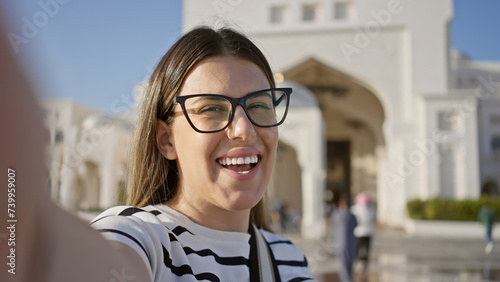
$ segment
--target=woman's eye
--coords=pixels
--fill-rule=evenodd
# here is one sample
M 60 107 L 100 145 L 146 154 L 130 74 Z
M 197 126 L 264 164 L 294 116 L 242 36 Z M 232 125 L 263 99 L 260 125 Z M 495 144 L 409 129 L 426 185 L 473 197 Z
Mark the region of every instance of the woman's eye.
M 213 105 L 209 106 L 206 106 L 200 109 L 199 112 L 200 113 L 208 113 L 223 112 L 227 112 L 226 108 L 218 105 Z
M 257 110 L 259 109 L 266 110 L 271 109 L 271 106 L 267 104 L 263 103 L 255 103 L 250 105 L 249 106 L 248 104 L 247 109 L 253 109 Z

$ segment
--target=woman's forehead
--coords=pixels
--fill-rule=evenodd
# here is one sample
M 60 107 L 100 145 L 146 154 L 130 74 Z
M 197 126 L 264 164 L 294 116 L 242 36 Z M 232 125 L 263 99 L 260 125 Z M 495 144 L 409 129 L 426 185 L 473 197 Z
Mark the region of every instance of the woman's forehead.
M 179 95 L 202 94 L 225 94 L 223 95 L 234 94 L 240 96 L 258 90 L 265 89 L 270 87 L 267 77 L 257 64 L 247 60 L 230 56 L 217 56 L 202 61 L 195 65 L 186 77 Z

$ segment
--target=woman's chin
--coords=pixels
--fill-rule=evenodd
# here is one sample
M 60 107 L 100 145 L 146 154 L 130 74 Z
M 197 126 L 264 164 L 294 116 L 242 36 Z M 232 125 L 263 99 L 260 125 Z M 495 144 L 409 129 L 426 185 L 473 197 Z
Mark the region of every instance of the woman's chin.
M 226 202 L 224 205 L 225 209 L 233 211 L 241 211 L 248 210 L 256 206 L 262 197 L 250 197 L 246 196 L 248 197 L 239 197 L 230 201 Z

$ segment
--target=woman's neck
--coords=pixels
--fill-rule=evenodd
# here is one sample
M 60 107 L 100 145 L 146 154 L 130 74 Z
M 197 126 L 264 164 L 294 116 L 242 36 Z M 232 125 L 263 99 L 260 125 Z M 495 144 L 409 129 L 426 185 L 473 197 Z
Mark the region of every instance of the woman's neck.
M 171 208 L 181 213 L 197 224 L 213 229 L 217 230 L 233 232 L 248 232 L 248 227 L 250 214 L 250 210 L 234 211 L 226 210 L 216 206 L 211 205 L 203 206 L 196 206 L 189 202 L 182 199 L 182 197 L 178 197 L 177 199 L 166 202 L 165 204 Z

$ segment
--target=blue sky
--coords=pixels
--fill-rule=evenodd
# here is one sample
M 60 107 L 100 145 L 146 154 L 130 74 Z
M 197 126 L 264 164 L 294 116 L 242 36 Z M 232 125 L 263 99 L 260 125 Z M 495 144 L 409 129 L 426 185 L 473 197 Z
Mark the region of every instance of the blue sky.
M 121 1 L 113 0 L 28 0 L 17 1 L 0 0 L 0 12 L 9 24 L 3 34 L 13 33 L 22 36 L 26 18 L 32 22 L 37 17 L 40 28 L 28 30 L 33 35 L 26 42 L 18 43 L 17 57 L 21 60 L 40 95 L 44 97 L 67 97 L 94 108 L 107 112 L 115 111 L 112 103 L 123 96 L 130 97 L 134 86 L 148 76 L 162 55 L 181 34 L 182 12 L 182 0 Z M 500 1 L 496 0 L 454 0 L 454 19 L 451 26 L 451 45 L 467 54 L 475 60 L 487 60 L 500 61 L 500 18 L 497 14 L 500 9 Z M 43 10 L 41 3 L 62 3 L 46 7 L 53 13 L 45 18 L 38 13 Z
M 479 1 L 465 0 L 454 0 L 454 18 L 451 27 L 451 45 L 456 48 L 467 54 L 474 60 L 487 60 L 500 61 L 500 18 L 498 14 L 500 10 L 500 1 L 496 0 L 483 0 Z
M 38 18 L 40 27 L 28 42 L 18 44 L 18 58 L 22 61 L 30 75 L 37 90 L 43 97 L 68 97 L 91 107 L 108 112 L 114 111 L 113 102 L 123 96 L 131 96 L 133 87 L 148 76 L 163 54 L 181 34 L 182 0 L 121 1 L 117 0 L 56 0 L 60 3 L 68 2 L 57 9 L 51 6 L 54 15 L 42 27 L 43 17 Z M 5 33 L 12 32 L 19 35 L 23 35 L 24 17 L 32 22 L 36 14 L 43 9 L 38 2 L 47 3 L 52 0 L 28 0 L 16 1 L 2 0 L 2 16 L 7 16 L 10 24 Z

